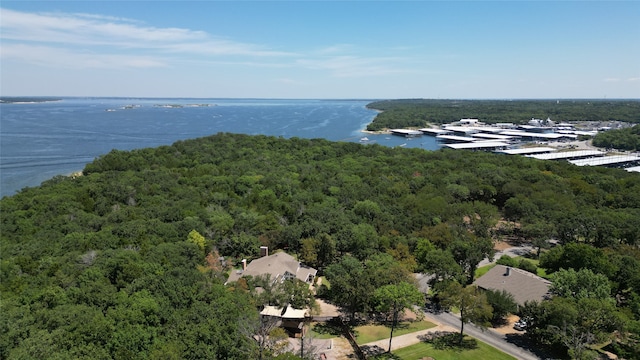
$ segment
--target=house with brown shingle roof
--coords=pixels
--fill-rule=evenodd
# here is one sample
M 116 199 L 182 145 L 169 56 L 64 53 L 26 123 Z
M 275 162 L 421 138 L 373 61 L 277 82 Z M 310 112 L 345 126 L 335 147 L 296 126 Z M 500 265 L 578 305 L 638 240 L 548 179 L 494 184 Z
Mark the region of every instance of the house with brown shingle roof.
M 534 274 L 523 270 L 502 265 L 496 265 L 485 274 L 477 279 L 474 284 L 482 289 L 499 291 L 504 290 L 513 295 L 517 304 L 521 306 L 527 301 L 541 301 L 548 297 L 549 289 L 551 282 Z
M 233 282 L 244 276 L 257 276 L 269 274 L 273 281 L 283 281 L 287 279 L 292 279 L 296 278 L 311 285 L 316 277 L 317 270 L 303 264 L 290 255 L 284 252 L 278 252 L 271 255 L 261 257 L 252 261 L 241 270 L 233 271 L 230 275 L 227 282 Z

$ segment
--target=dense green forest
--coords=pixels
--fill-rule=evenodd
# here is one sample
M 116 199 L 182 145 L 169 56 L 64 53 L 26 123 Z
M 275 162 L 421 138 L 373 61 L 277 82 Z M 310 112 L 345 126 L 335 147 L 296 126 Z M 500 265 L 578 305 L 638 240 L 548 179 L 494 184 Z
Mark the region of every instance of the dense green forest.
M 550 118 L 556 122 L 575 121 L 619 121 L 635 123 L 640 123 L 640 100 L 502 100 L 445 100 L 423 99 L 408 99 L 406 100 L 387 100 L 370 103 L 367 107 L 381 111 L 366 129 L 372 131 L 377 131 L 387 128 L 425 127 L 429 124 L 439 124 L 450 123 L 465 118 L 476 118 L 485 123 L 507 123 L 524 124 L 532 118 L 543 119 Z
M 593 140 L 593 145 L 604 148 L 611 148 L 621 150 L 627 150 L 636 151 L 640 150 L 640 125 L 636 125 L 630 128 L 611 130 L 598 133 Z
M 221 134 L 152 149 L 110 152 L 84 167 L 83 177 L 58 177 L 0 200 L 0 289 L 1 295 L 0 358 L 183 359 L 248 359 L 262 353 L 253 338 L 257 308 L 265 302 L 253 295 L 251 283 L 225 286 L 225 267 L 217 263 L 219 253 L 231 265 L 256 257 L 261 244 L 295 254 L 324 273 L 333 285 L 326 296 L 354 314 L 371 312 L 380 306 L 371 300 L 376 288 L 405 281 L 409 272 L 422 271 L 439 274 L 438 279 L 469 284 L 480 259 L 492 254 L 492 240 L 499 236 L 525 238 L 542 247 L 541 264 L 550 274 L 565 269 L 586 269 L 605 277 L 606 288 L 596 299 L 579 300 L 560 292 L 549 304 L 531 304 L 526 313 L 540 320 L 530 333 L 540 341 L 571 352 L 565 343 L 569 335 L 549 330 L 559 320 L 548 314 L 564 311 L 563 322 L 602 339 L 618 330 L 617 350 L 631 354 L 638 350 L 634 338 L 640 331 L 640 176 L 617 169 L 578 167 L 565 163 L 478 152 L 394 148 L 311 139 Z M 594 325 L 578 316 L 586 312 L 611 315 L 615 321 Z M 558 239 L 561 245 L 545 251 L 551 238 Z

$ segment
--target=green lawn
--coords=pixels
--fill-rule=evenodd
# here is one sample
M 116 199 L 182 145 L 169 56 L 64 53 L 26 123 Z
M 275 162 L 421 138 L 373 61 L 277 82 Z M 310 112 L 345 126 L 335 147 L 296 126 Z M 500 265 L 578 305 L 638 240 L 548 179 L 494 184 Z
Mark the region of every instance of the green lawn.
M 477 341 L 478 346 L 476 349 L 466 350 L 435 350 L 432 345 L 424 342 L 397 350 L 393 352 L 393 355 L 403 360 L 419 360 L 428 356 L 438 360 L 482 360 L 486 359 L 495 360 L 515 360 L 517 359 L 500 351 L 480 341 Z
M 485 274 L 491 269 L 497 265 L 494 263 L 481 267 L 477 268 L 475 272 L 475 279 L 476 279 Z
M 384 325 L 366 325 L 362 326 L 359 326 L 354 329 L 354 333 L 356 336 L 356 340 L 358 344 L 364 344 L 375 341 L 389 338 L 391 328 Z M 437 325 L 427 321 L 417 321 L 415 322 L 403 322 L 399 323 L 394 331 L 394 337 L 405 334 L 436 327 Z
M 488 271 L 496 265 L 497 264 L 493 263 L 476 269 L 475 274 L 475 279 L 476 279 L 488 272 Z M 523 259 L 525 259 L 530 262 L 537 266 L 538 266 L 539 262 L 539 260 L 538 259 L 534 259 L 528 258 L 522 256 L 518 256 L 513 259 L 520 261 L 518 260 Z M 541 268 L 538 267 L 537 270 L 537 275 L 546 279 L 548 275 L 547 275 L 545 270 Z

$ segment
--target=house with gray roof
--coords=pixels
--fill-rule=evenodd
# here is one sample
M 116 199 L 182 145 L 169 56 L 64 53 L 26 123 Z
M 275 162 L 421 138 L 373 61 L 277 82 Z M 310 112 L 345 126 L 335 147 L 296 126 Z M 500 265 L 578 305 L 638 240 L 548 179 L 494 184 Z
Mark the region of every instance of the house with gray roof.
M 523 270 L 502 265 L 496 265 L 485 274 L 477 279 L 474 284 L 482 289 L 499 291 L 504 290 L 513 295 L 517 304 L 521 306 L 527 301 L 536 301 L 540 302 L 548 297 L 549 289 L 551 282 L 534 274 Z
M 267 255 L 253 260 L 247 266 L 245 260 L 243 260 L 243 269 L 232 272 L 228 278 L 228 282 L 236 281 L 244 276 L 252 276 L 269 275 L 273 281 L 283 281 L 287 279 L 298 279 L 309 284 L 313 284 L 317 270 L 303 264 L 290 255 L 284 252 L 278 252 L 271 255 Z

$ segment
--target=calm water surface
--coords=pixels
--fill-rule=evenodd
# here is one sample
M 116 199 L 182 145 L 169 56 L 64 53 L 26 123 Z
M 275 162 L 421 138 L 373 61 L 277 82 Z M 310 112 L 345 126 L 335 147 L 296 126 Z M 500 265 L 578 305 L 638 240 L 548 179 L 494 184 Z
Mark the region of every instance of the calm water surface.
M 53 103 L 0 104 L 0 196 L 11 195 L 25 187 L 36 186 L 55 175 L 65 175 L 82 169 L 97 157 L 114 149 L 127 150 L 171 144 L 175 141 L 206 136 L 220 132 L 225 132 L 308 138 L 323 138 L 335 141 L 346 141 L 395 146 L 418 147 L 433 151 L 439 147 L 434 138 L 426 136 L 410 140 L 398 136 L 365 134 L 361 132 L 377 113 L 364 107 L 371 101 L 229 99 L 135 99 L 113 98 L 67 98 Z M 365 136 L 369 141 L 360 141 Z

